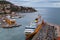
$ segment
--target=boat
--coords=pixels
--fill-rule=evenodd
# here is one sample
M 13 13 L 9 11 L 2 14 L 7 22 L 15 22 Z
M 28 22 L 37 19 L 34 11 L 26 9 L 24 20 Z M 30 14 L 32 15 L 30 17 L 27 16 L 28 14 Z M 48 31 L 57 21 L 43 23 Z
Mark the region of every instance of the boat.
M 34 32 L 34 29 L 25 29 L 25 34 L 30 34 Z
M 1 19 L 0 26 L 3 28 L 10 28 L 22 26 L 19 24 L 17 24 L 15 19 L 11 19 L 9 15 L 7 16 L 6 17 Z
M 25 34 L 29 34 L 28 33 L 30 34 L 33 33 L 35 29 L 37 26 L 35 23 L 31 23 L 30 25 L 25 27 L 25 32 L 24 30 Z
M 11 15 L 12 20 L 13 19 L 22 18 L 22 15 L 19 14 L 15 12 L 12 12 Z
M 40 24 L 33 28 L 32 27 L 34 26 L 27 28 L 25 28 L 25 30 L 26 40 L 30 39 L 40 30 L 43 25 L 41 22 Z
M 31 22 L 30 25 L 29 25 L 24 28 L 28 28 L 26 29 L 31 28 L 33 28 L 31 29 L 36 28 L 37 24 L 33 22 Z
M 38 22 L 40 23 L 36 24 L 35 22 L 33 22 L 28 26 L 25 27 L 25 31 L 24 31 L 26 36 L 26 40 L 31 40 L 29 39 L 33 38 L 34 35 L 40 30 L 44 23 L 44 21 L 42 20 Z
M 11 25 L 5 24 L 7 25 L 2 25 L 2 28 L 10 28 L 17 27 L 22 26 L 17 24 L 18 25 Z
M 15 17 L 11 17 L 12 19 L 23 18 L 20 16 L 16 16 Z
M 41 22 L 42 23 L 37 24 L 37 25 L 33 23 L 25 27 L 25 32 L 24 30 L 26 37 L 26 39 L 24 40 L 32 40 L 32 39 L 39 31 L 40 30 L 41 30 L 44 25 L 48 25 L 53 26 L 58 29 L 54 31 L 57 33 L 57 34 L 55 39 L 53 40 L 60 40 L 60 29 L 59 31 L 60 27 L 60 26 L 51 24 L 46 22 L 45 23 L 43 19 Z

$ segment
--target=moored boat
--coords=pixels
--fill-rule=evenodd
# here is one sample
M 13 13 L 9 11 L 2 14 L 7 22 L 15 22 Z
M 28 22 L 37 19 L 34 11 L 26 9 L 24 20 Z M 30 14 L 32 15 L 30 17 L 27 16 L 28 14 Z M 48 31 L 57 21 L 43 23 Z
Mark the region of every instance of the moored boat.
M 2 28 L 10 28 L 22 26 L 17 24 L 15 25 L 11 25 L 5 24 L 7 25 L 2 25 Z
M 11 15 L 12 20 L 13 19 L 22 18 L 22 15 L 18 14 L 20 13 L 12 12 Z
M 35 23 L 34 23 L 30 24 L 30 25 L 25 27 L 25 31 L 24 31 L 26 36 L 33 33 L 35 29 L 37 26 Z
M 30 40 L 41 28 L 42 27 L 44 22 L 43 21 L 42 19 L 41 21 L 39 16 L 36 20 L 35 18 L 35 22 L 33 22 L 28 26 L 25 27 L 25 31 L 24 31 L 26 36 L 26 40 Z
M 10 28 L 22 26 L 19 24 L 17 24 L 15 19 L 11 19 L 9 15 L 5 17 L 2 17 L 0 20 L 0 27 L 5 28 Z

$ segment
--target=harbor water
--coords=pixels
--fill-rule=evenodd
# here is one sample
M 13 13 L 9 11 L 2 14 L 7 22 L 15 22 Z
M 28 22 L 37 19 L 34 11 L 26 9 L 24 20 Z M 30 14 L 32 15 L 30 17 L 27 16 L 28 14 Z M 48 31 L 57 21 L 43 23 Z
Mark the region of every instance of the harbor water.
M 42 18 L 47 22 L 54 24 L 60 25 L 60 20 L 59 22 L 60 18 L 60 8 L 58 7 L 54 8 L 56 7 L 46 7 L 42 8 L 37 8 L 38 12 L 38 14 L 41 14 Z
M 7 0 L 13 3 L 14 4 L 21 6 L 22 5 L 22 6 L 27 6 L 27 7 L 29 6 L 35 8 L 38 11 L 33 13 L 19 13 L 25 15 L 23 18 L 20 18 L 20 19 L 16 19 L 17 22 L 18 24 L 22 24 L 22 26 L 19 27 L 16 27 L 16 28 L 9 28 L 9 29 L 0 28 L 0 40 L 25 40 L 25 34 L 24 34 L 25 26 L 29 25 L 29 23 L 31 23 L 38 16 L 38 14 L 41 15 L 42 19 L 44 19 L 45 22 L 48 22 L 54 24 L 60 25 L 60 8 L 59 7 L 60 7 L 60 1 L 59 0 L 58 1 L 57 0 L 54 1 L 54 0 L 53 1 L 52 0 L 51 1 L 50 0 L 41 0 L 41 1 L 40 0 L 31 0 L 30 2 L 29 0 L 26 1 L 24 0 L 23 2 L 22 0 L 20 1 L 20 0 L 14 0 L 12 1 L 12 0 Z M 49 3 L 48 1 L 50 1 Z M 53 6 L 51 7 L 51 6 Z M 56 1 L 57 1 L 57 2 Z M 55 7 L 54 6 L 55 6 Z M 57 6 L 57 7 L 56 6 Z M 59 6 L 59 7 L 58 6 Z
M 20 19 L 16 19 L 16 20 L 18 24 L 22 24 L 22 26 L 14 28 L 6 29 L 0 28 L 0 40 L 25 40 L 24 29 L 25 31 L 25 26 L 29 25 L 38 15 L 39 14 L 43 17 L 41 18 L 45 20 L 44 21 L 52 23 L 59 25 L 60 25 L 60 8 L 47 7 L 41 8 L 41 7 L 34 8 L 39 11 L 32 13 L 23 13 L 22 14 L 26 15 L 24 17 Z M 20 13 L 20 14 L 21 14 L 21 13 Z

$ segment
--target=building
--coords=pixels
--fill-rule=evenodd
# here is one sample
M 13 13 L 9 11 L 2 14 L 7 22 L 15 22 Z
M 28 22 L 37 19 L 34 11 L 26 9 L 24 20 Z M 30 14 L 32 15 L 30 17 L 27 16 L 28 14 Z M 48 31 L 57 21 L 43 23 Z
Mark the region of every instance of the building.
M 4 12 L 9 13 L 11 10 L 11 5 L 13 5 L 9 2 L 4 0 L 2 1 L 0 0 L 0 12 Z

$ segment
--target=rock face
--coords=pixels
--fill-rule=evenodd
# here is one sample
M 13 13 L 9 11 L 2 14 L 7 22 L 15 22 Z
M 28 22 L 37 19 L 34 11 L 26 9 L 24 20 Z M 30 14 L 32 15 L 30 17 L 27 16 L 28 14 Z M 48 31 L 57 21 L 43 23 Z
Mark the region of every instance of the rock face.
M 35 9 L 31 7 L 27 7 L 19 6 L 15 5 L 10 2 L 6 1 L 0 1 L 0 10 L 4 11 L 7 10 L 13 11 L 16 12 L 28 13 L 29 12 L 36 12 L 36 10 Z

